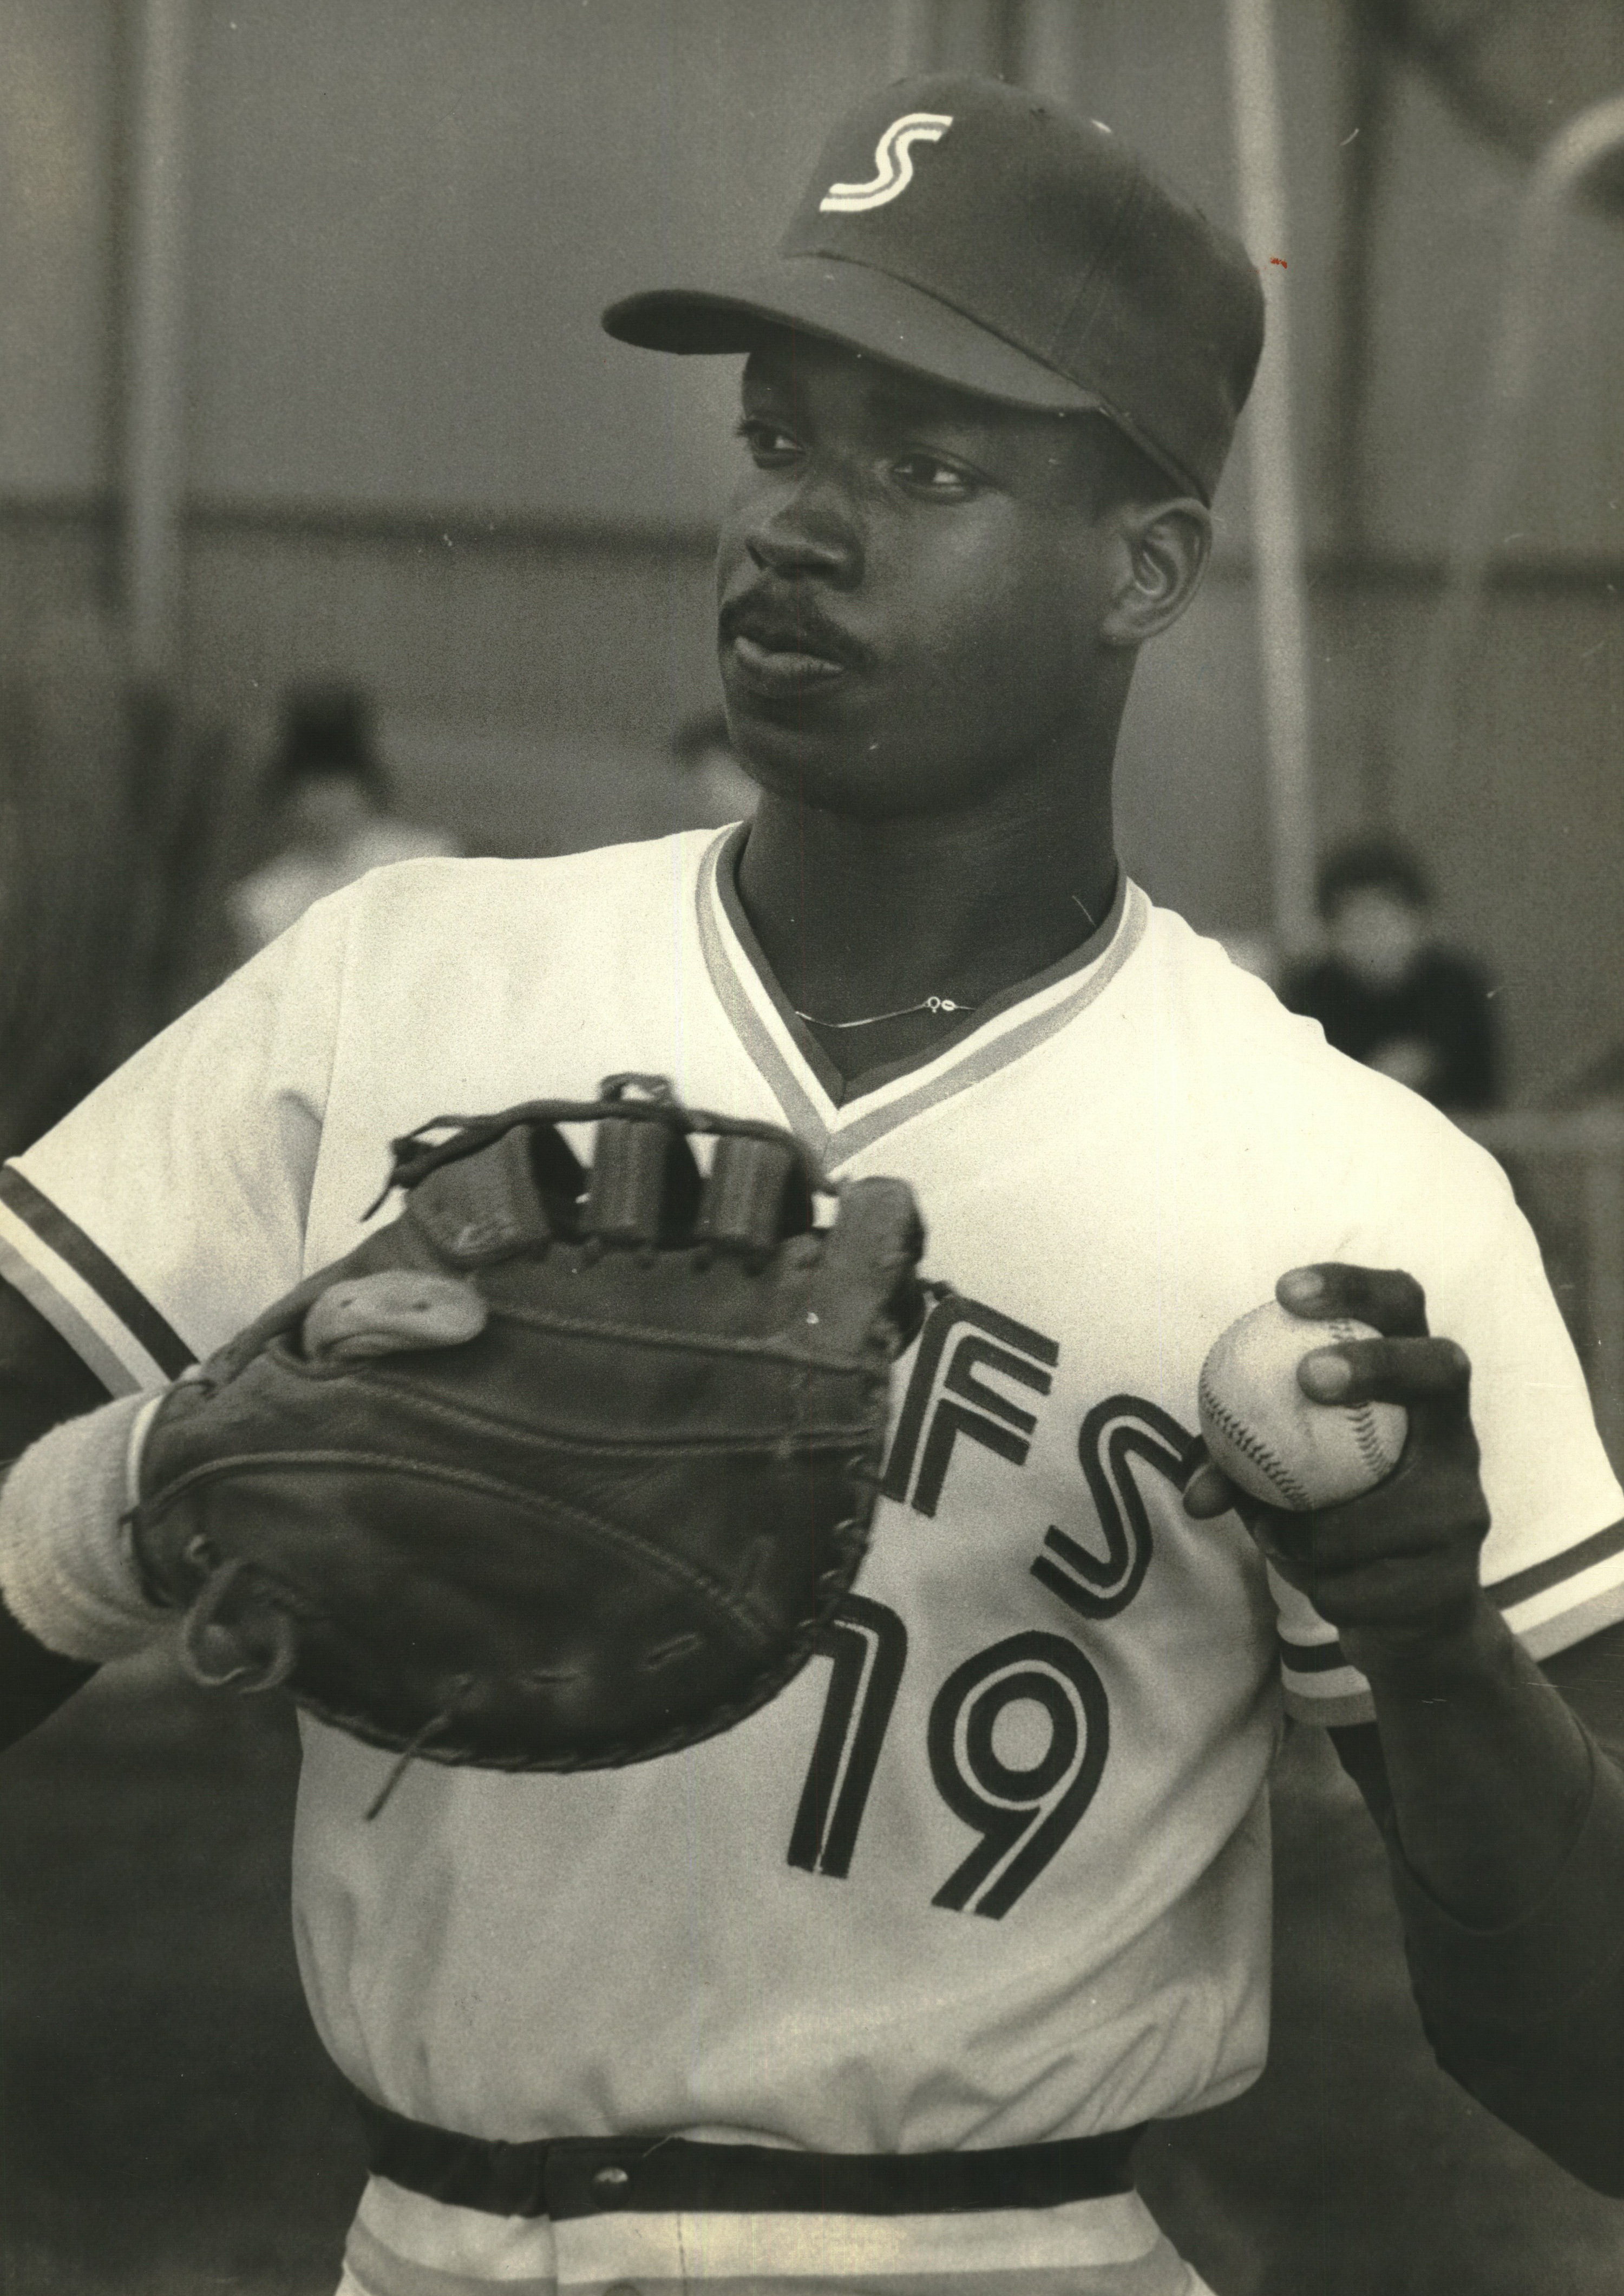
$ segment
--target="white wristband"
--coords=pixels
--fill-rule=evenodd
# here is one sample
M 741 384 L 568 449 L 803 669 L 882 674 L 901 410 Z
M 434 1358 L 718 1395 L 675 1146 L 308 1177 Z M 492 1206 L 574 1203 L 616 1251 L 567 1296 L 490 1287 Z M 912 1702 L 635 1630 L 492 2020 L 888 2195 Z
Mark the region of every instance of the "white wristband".
M 127 1655 L 145 1647 L 165 1631 L 169 1615 L 145 1600 L 123 1517 L 137 1495 L 136 1472 L 145 1430 L 163 1395 L 161 1391 L 124 1398 L 55 1428 L 23 1453 L 0 1480 L 0 1595 L 12 1614 L 41 1644 L 65 1657 L 93 1663 Z

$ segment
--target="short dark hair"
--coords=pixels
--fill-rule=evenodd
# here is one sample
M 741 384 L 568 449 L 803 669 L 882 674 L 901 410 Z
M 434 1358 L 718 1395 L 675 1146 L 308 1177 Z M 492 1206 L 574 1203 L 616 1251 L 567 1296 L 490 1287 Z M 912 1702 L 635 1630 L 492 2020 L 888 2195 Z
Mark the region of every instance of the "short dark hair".
M 1350 894 L 1374 890 L 1391 893 L 1418 910 L 1431 910 L 1435 898 L 1431 877 L 1418 855 L 1403 841 L 1385 832 L 1366 832 L 1338 843 L 1323 858 L 1317 876 L 1317 906 L 1321 918 L 1329 919 Z
M 274 806 L 303 780 L 343 779 L 357 782 L 381 806 L 390 799 L 389 779 L 376 744 L 370 697 L 360 686 L 346 680 L 321 680 L 293 684 L 283 693 L 278 741 L 264 774 L 263 794 Z

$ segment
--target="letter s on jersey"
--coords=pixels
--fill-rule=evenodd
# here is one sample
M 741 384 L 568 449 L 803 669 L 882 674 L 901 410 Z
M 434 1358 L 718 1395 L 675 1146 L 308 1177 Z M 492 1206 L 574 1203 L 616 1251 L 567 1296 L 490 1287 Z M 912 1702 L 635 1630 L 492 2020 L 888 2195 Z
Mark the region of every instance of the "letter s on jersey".
M 1079 1432 L 1079 1456 L 1103 1541 L 1103 1550 L 1053 1525 L 1043 1538 L 1044 1552 L 1030 1564 L 1031 1574 L 1084 1618 L 1101 1620 L 1115 1615 L 1133 1602 L 1149 1569 L 1153 1544 L 1151 1517 L 1132 1468 L 1137 1459 L 1180 1491 L 1191 1474 L 1197 1439 L 1156 1403 L 1125 1393 L 1106 1398 L 1088 1412 Z
M 918 143 L 939 143 L 954 123 L 952 116 L 917 112 L 899 117 L 886 128 L 875 148 L 874 177 L 864 184 L 834 183 L 819 202 L 820 211 L 850 213 L 875 209 L 898 198 L 913 180 L 912 146 Z

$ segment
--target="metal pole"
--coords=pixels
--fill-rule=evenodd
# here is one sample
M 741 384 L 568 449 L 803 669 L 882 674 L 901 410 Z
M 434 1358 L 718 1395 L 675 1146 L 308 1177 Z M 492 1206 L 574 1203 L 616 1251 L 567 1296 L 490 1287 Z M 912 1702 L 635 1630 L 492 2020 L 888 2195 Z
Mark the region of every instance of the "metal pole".
M 1028 87 L 1068 102 L 1072 98 L 1076 78 L 1077 0 L 1023 0 L 1015 23 L 1018 51 L 1016 78 Z
M 1624 1153 L 1615 1140 L 1611 1150 L 1600 1144 L 1587 1155 L 1584 1168 L 1588 1301 L 1593 1344 L 1592 1388 L 1598 1429 L 1616 1469 L 1624 1470 Z
M 139 0 L 133 20 L 126 389 L 123 418 L 125 495 L 123 593 L 132 663 L 142 673 L 160 673 L 173 663 L 180 583 L 178 515 L 184 475 L 185 264 L 185 118 L 192 0 Z
M 890 66 L 893 78 L 931 70 L 937 61 L 937 0 L 891 0 L 890 17 Z
M 1292 409 L 1288 269 L 1276 261 L 1290 248 L 1272 0 L 1226 0 L 1227 45 L 1233 119 L 1239 169 L 1243 234 L 1260 268 L 1267 301 L 1267 340 L 1249 411 L 1250 490 L 1264 714 L 1275 931 L 1286 954 L 1302 951 L 1314 939 L 1316 845 L 1310 743 L 1310 701 L 1306 594 Z
M 1473 453 L 1450 545 L 1443 594 L 1430 635 L 1415 726 L 1415 769 L 1444 768 L 1446 794 L 1453 776 L 1460 700 L 1471 670 L 1477 624 L 1497 545 L 1497 529 L 1521 447 L 1544 339 L 1542 321 L 1551 279 L 1557 274 L 1558 233 L 1564 211 L 1593 168 L 1624 144 L 1624 96 L 1612 96 L 1582 111 L 1552 138 L 1535 166 L 1514 227 Z

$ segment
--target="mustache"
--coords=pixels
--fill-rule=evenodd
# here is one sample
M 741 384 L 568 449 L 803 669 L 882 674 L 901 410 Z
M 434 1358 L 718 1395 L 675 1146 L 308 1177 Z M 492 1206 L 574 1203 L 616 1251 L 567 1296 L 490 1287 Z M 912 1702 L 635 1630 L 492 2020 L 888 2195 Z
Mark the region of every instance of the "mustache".
M 768 650 L 809 653 L 854 668 L 869 668 L 874 659 L 870 650 L 835 622 L 808 593 L 784 593 L 762 586 L 724 602 L 718 614 L 718 632 L 724 643 L 742 635 Z

